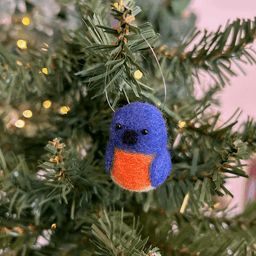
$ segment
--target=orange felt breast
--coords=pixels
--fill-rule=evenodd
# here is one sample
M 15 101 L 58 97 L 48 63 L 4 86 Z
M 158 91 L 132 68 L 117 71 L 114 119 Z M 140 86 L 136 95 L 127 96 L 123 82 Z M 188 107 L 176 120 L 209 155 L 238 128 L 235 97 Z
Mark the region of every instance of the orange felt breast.
M 116 148 L 114 154 L 114 159 L 112 167 L 112 177 L 114 181 L 124 188 L 135 191 L 140 191 L 145 189 L 151 186 L 149 168 L 150 170 L 150 164 L 154 157 L 150 155 L 145 155 L 137 153 L 126 152 Z

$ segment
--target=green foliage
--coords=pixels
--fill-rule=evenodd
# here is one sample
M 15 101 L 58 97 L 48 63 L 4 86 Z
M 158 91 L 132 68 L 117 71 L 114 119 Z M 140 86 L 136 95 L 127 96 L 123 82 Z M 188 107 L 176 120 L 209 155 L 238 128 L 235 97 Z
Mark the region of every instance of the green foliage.
M 211 77 L 213 82 L 222 86 L 229 82 L 229 77 L 235 76 L 237 75 L 233 69 L 234 66 L 239 68 L 244 73 L 240 63 L 248 63 L 252 65 L 256 62 L 254 57 L 255 53 L 251 46 L 249 46 L 254 40 L 256 33 L 255 31 L 256 25 L 255 21 L 238 19 L 232 23 L 227 25 L 223 31 L 219 28 L 215 33 L 205 30 L 202 37 L 198 39 L 199 36 L 202 32 L 196 29 L 192 31 L 177 45 L 167 46 L 159 49 L 159 56 L 162 68 L 165 72 L 165 77 L 171 82 L 177 84 L 181 84 L 183 80 L 188 81 L 196 79 L 200 82 L 200 75 L 206 73 Z M 185 50 L 197 39 L 198 42 L 194 43 L 192 50 Z M 151 63 L 154 63 L 151 56 L 147 54 L 147 58 L 151 59 Z
M 155 31 L 158 31 L 161 35 L 160 41 L 170 46 L 179 43 L 187 34 L 191 30 L 195 27 L 196 17 L 194 13 L 186 13 L 185 8 L 190 4 L 191 0 L 137 0 L 136 3 L 141 7 L 143 11 L 139 16 L 140 22 L 147 22 L 151 23 Z
M 0 248 L 15 251 L 17 255 L 139 255 L 143 256 L 178 255 L 222 255 L 246 255 L 247 251 L 252 251 L 255 240 L 255 204 L 249 205 L 243 214 L 228 219 L 227 211 L 214 209 L 213 195 L 232 195 L 225 185 L 228 178 L 248 177 L 240 160 L 247 160 L 256 150 L 256 123 L 250 118 L 235 132 L 240 113 L 239 108 L 232 117 L 223 123 L 220 119 L 222 113 L 213 113 L 210 106 L 219 104 L 216 95 L 235 73 L 233 69 L 234 64 L 242 69 L 239 63 L 255 64 L 251 46 L 255 37 L 255 21 L 239 19 L 215 32 L 204 31 L 199 39 L 200 30 L 194 29 L 194 15 L 187 19 L 181 15 L 190 1 L 165 1 L 170 5 L 151 5 L 139 7 L 131 0 L 119 6 L 96 0 L 62 2 L 75 7 L 84 24 L 73 30 L 63 30 L 59 41 L 45 53 L 38 49 L 10 52 L 0 44 L 1 96 L 1 106 L 3 113 L 0 117 L 0 190 Z M 104 170 L 104 155 L 109 136 L 109 129 L 112 113 L 110 106 L 115 109 L 133 101 L 149 102 L 159 107 L 163 114 L 168 128 L 168 142 L 172 158 L 172 171 L 166 182 L 156 189 L 147 193 L 133 193 L 123 190 L 114 184 Z M 195 97 L 194 80 L 200 80 L 201 72 L 213 78 L 214 85 L 209 87 L 201 99 Z M 6 121 L 10 111 L 16 111 L 25 122 L 36 127 L 34 134 L 26 133 L 26 128 L 20 130 Z M 148 42 L 154 50 L 166 80 L 167 97 L 166 101 L 161 73 Z M 20 115 L 25 103 L 33 112 L 33 116 L 29 121 Z M 183 24 L 178 36 L 165 18 Z M 184 214 L 179 213 L 187 193 L 189 198 Z M 46 110 L 41 104 L 46 100 L 51 100 L 53 108 Z M 70 110 L 66 115 L 59 113 L 59 107 L 70 106 Z M 135 70 L 139 70 L 144 74 L 140 80 L 134 77 Z M 43 236 L 50 241 L 47 245 L 40 245 L 39 241 Z M 54 138 L 46 147 L 47 155 L 43 150 L 45 143 Z M 41 73 L 42 68 L 47 68 L 48 74 Z M 60 136 L 67 145 L 61 143 Z
M 92 198 L 94 196 L 93 203 L 96 207 L 96 201 L 101 202 L 109 194 L 108 189 L 107 174 L 98 172 L 98 167 L 91 156 L 86 159 L 80 159 L 74 151 L 66 151 L 64 147 L 66 145 L 60 143 L 58 148 L 49 143 L 45 148 L 51 153 L 44 156 L 45 161 L 40 164 L 38 172 L 34 174 L 30 172 L 26 163 L 21 157 L 17 158 L 14 156 L 6 160 L 1 151 L 1 166 L 3 173 L 1 180 L 1 189 L 5 192 L 5 196 L 1 199 L 9 201 L 6 198 L 12 198 L 6 209 L 9 214 L 16 213 L 18 218 L 24 218 L 27 214 L 31 215 L 34 220 L 35 226 L 40 224 L 49 225 L 54 221 L 61 223 L 64 217 L 63 212 L 69 211 L 70 218 L 74 220 L 75 212 L 75 206 L 79 208 L 84 207 L 90 208 L 92 203 Z M 56 215 L 52 213 L 58 208 L 61 211 Z
M 138 14 L 140 10 L 138 6 L 135 7 L 130 1 L 127 7 L 123 7 L 120 11 L 113 5 L 112 7 L 113 17 L 121 22 L 121 27 L 118 29 L 114 29 L 103 25 L 103 22 L 99 15 L 94 14 L 92 20 L 89 16 L 85 23 L 90 33 L 78 38 L 81 45 L 85 46 L 85 53 L 94 55 L 98 60 L 95 65 L 91 65 L 75 74 L 80 75 L 85 79 L 84 82 L 90 90 L 94 89 L 98 89 L 98 93 L 93 98 L 101 95 L 105 93 L 115 93 L 116 95 L 114 102 L 120 97 L 120 91 L 127 97 L 126 90 L 132 90 L 134 94 L 138 97 L 142 89 L 148 89 L 148 87 L 139 82 L 134 78 L 133 73 L 137 68 L 144 74 L 148 73 L 143 67 L 139 65 L 138 60 L 139 52 L 148 48 L 148 46 L 140 34 L 142 33 L 148 42 L 152 44 L 159 38 L 159 34 L 156 34 L 149 23 L 145 23 L 138 26 L 132 25 L 126 20 Z M 113 41 L 117 36 L 118 40 Z M 94 75 L 97 70 L 97 76 Z
M 183 12 L 188 6 L 190 2 L 190 0 L 185 0 L 179 1 L 175 0 L 177 1 L 172 1 L 172 7 L 173 11 L 175 14 L 179 14 Z
M 197 216 L 190 212 L 186 215 L 173 212 L 167 219 L 165 214 L 156 210 L 153 210 L 147 213 L 141 213 L 142 224 L 144 225 L 143 234 L 151 233 L 149 242 L 160 247 L 161 252 L 165 251 L 165 255 L 212 255 L 247 255 L 247 251 L 254 251 L 255 235 L 255 216 L 253 215 L 255 203 L 248 205 L 244 213 L 232 218 L 228 217 L 226 213 L 221 210 L 208 210 L 207 208 L 203 208 Z M 246 222 L 240 221 L 246 219 Z
M 125 212 L 123 210 L 120 212 L 110 212 L 108 215 L 105 210 L 101 213 L 101 217 L 99 218 L 95 216 L 95 221 L 97 224 L 92 224 L 92 233 L 94 238 L 94 242 L 97 246 L 96 253 L 103 256 L 106 255 L 128 255 L 144 256 L 146 252 L 150 256 L 150 252 L 155 254 L 157 256 L 161 256 L 157 248 L 145 250 L 145 246 L 148 240 L 149 239 L 141 239 L 138 223 L 135 223 L 135 217 L 133 220 L 132 228 L 124 222 L 124 217 L 133 217 L 123 213 Z

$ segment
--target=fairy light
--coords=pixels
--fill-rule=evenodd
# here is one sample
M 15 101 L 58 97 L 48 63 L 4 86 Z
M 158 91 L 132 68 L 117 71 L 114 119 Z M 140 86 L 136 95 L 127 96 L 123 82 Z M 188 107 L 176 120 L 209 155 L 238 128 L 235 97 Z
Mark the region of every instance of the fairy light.
M 67 114 L 67 112 L 71 109 L 67 106 L 64 106 L 60 108 L 60 112 L 63 114 Z
M 48 49 L 46 48 L 41 48 L 42 51 L 48 51 Z
M 56 223 L 54 223 L 51 225 L 51 229 L 56 229 L 57 226 Z
M 47 68 L 43 68 L 42 71 L 43 73 L 47 75 L 48 73 L 48 69 Z
M 27 118 L 31 118 L 33 114 L 32 111 L 28 110 L 26 110 L 23 112 L 23 116 Z
M 17 46 L 21 49 L 27 49 L 27 42 L 24 40 L 21 39 L 17 41 Z
M 137 79 L 141 79 L 143 75 L 141 71 L 139 70 L 138 70 L 134 72 L 134 77 Z
M 30 24 L 30 19 L 28 17 L 24 17 L 23 19 L 22 17 L 22 24 L 26 26 Z
M 47 100 L 43 102 L 43 107 L 46 108 L 46 109 L 51 107 L 52 103 L 50 100 Z
M 17 60 L 16 63 L 17 65 L 22 66 L 23 66 L 22 62 L 21 62 Z
M 186 123 L 185 121 L 181 121 L 180 119 L 179 124 L 180 129 L 181 128 L 185 127 Z
M 18 120 L 15 122 L 15 126 L 19 128 L 23 128 L 25 126 L 25 122 L 22 120 Z

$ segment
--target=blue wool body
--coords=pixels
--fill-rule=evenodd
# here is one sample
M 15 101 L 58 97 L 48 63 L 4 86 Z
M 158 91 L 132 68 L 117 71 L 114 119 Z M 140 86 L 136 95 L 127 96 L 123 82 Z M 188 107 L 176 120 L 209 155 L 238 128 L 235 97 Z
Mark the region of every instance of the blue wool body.
M 156 107 L 148 103 L 135 102 L 118 109 L 113 115 L 112 122 L 110 128 L 110 140 L 106 150 L 105 161 L 105 167 L 107 172 L 117 184 L 126 189 L 133 191 L 148 191 L 160 185 L 165 181 L 171 170 L 171 159 L 167 144 L 167 133 L 165 123 L 161 113 Z

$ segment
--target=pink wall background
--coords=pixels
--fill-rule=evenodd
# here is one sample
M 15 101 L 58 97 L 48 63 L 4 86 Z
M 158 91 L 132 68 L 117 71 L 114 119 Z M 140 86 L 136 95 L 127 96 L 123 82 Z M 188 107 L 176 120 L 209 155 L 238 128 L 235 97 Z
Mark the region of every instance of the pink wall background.
M 189 9 L 196 13 L 197 17 L 198 17 L 196 26 L 201 30 L 206 29 L 209 31 L 216 31 L 219 25 L 225 26 L 228 20 L 233 21 L 237 18 L 243 19 L 251 19 L 253 20 L 256 15 L 256 1 L 252 0 L 206 0 L 192 0 Z M 231 78 L 231 86 L 227 85 L 223 90 L 221 97 L 222 106 L 221 110 L 223 114 L 222 117 L 225 121 L 233 114 L 238 107 L 244 110 L 240 120 L 246 120 L 248 114 L 256 119 L 256 66 L 244 65 L 242 66 L 247 75 L 245 76 L 238 70 L 238 77 Z M 253 49 L 256 50 L 255 43 Z
M 254 16 L 256 16 L 256 1 L 252 0 L 192 0 L 189 9 L 197 15 L 197 27 L 201 30 L 206 29 L 209 31 L 216 31 L 219 25 L 225 26 L 228 20 L 233 21 L 237 18 L 244 19 L 250 19 L 254 20 Z M 243 68 L 247 75 L 245 76 L 239 71 L 237 72 L 238 76 L 230 79 L 231 85 L 226 85 L 221 94 L 221 105 L 220 109 L 222 113 L 222 119 L 227 120 L 235 111 L 239 106 L 243 111 L 243 112 L 239 119 L 239 124 L 246 120 L 249 114 L 256 122 L 256 66 L 244 65 Z M 230 208 L 236 205 L 238 206 L 234 213 L 238 213 L 242 211 L 244 206 L 244 202 L 247 196 L 256 193 L 255 183 L 256 185 L 256 179 L 252 176 L 249 182 L 246 178 L 230 179 L 226 187 L 233 193 L 234 197 L 230 204 Z M 256 164 L 252 165 L 249 161 L 251 167 L 246 168 L 247 173 L 256 173 Z M 253 49 L 256 50 L 256 43 L 254 43 Z

